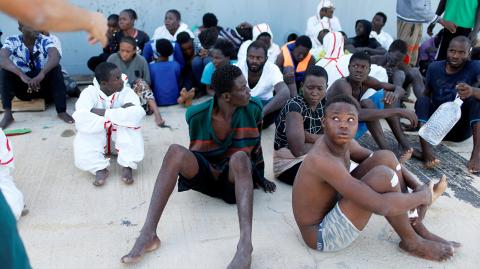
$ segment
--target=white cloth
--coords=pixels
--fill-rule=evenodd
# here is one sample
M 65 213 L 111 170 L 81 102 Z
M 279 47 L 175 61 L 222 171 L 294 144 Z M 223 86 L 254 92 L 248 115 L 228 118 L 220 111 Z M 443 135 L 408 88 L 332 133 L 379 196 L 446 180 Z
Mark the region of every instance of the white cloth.
M 253 96 L 265 101 L 273 98 L 274 87 L 279 83 L 283 82 L 283 76 L 278 66 L 272 63 L 267 61 L 264 66 L 262 73 L 259 80 L 255 86 L 255 87 L 251 88 L 250 94 Z M 236 64 L 241 70 L 248 83 L 248 67 L 246 61 L 241 62 L 237 62 Z
M 180 22 L 179 28 L 177 30 L 173 36 L 168 30 L 165 25 L 159 26 L 161 27 L 156 28 L 152 37 L 152 40 L 155 40 L 163 38 L 167 39 L 170 41 L 176 41 L 176 38 L 179 33 L 183 32 L 187 32 L 190 36 L 191 38 L 195 38 L 195 36 L 189 28 L 187 24 Z
M 273 34 L 269 25 L 265 23 L 261 23 L 254 26 L 253 25 L 252 34 L 253 39 L 243 42 L 238 51 L 237 56 L 238 62 L 242 62 L 245 61 L 248 47 L 253 41 L 252 40 L 257 40 L 258 36 L 263 33 L 268 33 L 271 37 L 272 42 L 267 52 L 268 61 L 274 64 L 278 56 L 281 52 L 280 48 L 277 44 L 273 43 Z
M 123 167 L 129 167 L 133 169 L 137 169 L 137 163 L 143 159 L 144 153 L 144 143 L 141 131 L 141 124 L 146 112 L 141 106 L 138 96 L 135 93 L 128 85 L 128 81 L 125 75 L 121 75 L 124 82 L 124 87 L 120 92 L 107 96 L 100 89 L 100 87 L 95 78 L 92 85 L 83 90 L 76 104 L 76 110 L 73 114 L 77 131 L 74 141 L 74 150 L 75 164 L 79 169 L 91 172 L 92 174 L 109 166 L 109 159 L 103 155 L 114 148 L 118 154 L 117 163 Z M 104 116 L 100 116 L 91 112 L 91 108 L 106 109 Z M 122 107 L 125 103 L 131 103 L 134 105 L 123 109 Z M 108 136 L 110 129 L 111 137 Z M 113 147 L 112 142 L 116 145 Z
M 345 55 L 344 50 L 344 39 L 342 34 L 338 32 L 331 32 L 324 36 L 324 45 L 325 57 L 317 62 L 316 65 L 323 67 L 327 71 L 328 77 L 328 85 L 332 85 L 337 79 L 343 78 L 348 76 L 349 74 L 348 66 L 352 55 Z M 372 64 L 369 76 L 373 77 L 377 79 L 382 82 L 388 82 L 388 77 L 386 71 L 383 67 L 376 65 Z
M 47 37 L 51 39 L 54 45 L 57 49 L 60 55 L 61 58 L 62 56 L 62 47 L 60 39 L 55 35 L 54 35 L 50 33 L 51 34 Z
M 316 12 L 315 16 L 310 17 L 307 21 L 307 23 L 305 35 L 309 36 L 312 42 L 312 47 L 315 48 L 322 45 L 317 38 L 319 32 L 324 29 L 328 29 L 330 32 L 337 31 L 335 32 L 342 31 L 341 25 L 339 20 L 336 16 L 332 16 L 332 19 L 325 16 L 322 18 L 320 18 L 320 10 L 324 7 L 333 7 L 333 3 L 329 0 L 321 0 L 317 6 Z
M 375 38 L 381 45 L 384 49 L 388 50 L 390 46 L 393 41 L 393 37 L 389 34 L 381 30 L 380 34 L 376 34 L 378 33 L 374 31 L 371 31 L 370 36 L 370 38 Z
M 14 161 L 13 150 L 9 142 L 2 129 L 0 129 L 0 190 L 3 194 L 14 215 L 17 220 L 20 218 L 22 211 L 25 205 L 23 195 L 18 188 L 17 188 L 11 175 L 14 167 Z

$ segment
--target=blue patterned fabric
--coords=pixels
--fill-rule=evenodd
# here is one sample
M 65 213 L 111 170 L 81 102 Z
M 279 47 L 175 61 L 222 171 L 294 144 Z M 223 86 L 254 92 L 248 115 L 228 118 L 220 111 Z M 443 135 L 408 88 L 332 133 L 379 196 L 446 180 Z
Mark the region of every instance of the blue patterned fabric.
M 32 54 L 24 44 L 22 35 L 11 36 L 6 39 L 3 48 L 7 49 L 10 53 L 10 60 L 19 68 L 25 73 L 34 71 L 38 72 L 44 67 L 47 62 L 48 58 L 48 49 L 55 47 L 53 41 L 49 37 L 39 34 L 36 40 L 34 46 Z

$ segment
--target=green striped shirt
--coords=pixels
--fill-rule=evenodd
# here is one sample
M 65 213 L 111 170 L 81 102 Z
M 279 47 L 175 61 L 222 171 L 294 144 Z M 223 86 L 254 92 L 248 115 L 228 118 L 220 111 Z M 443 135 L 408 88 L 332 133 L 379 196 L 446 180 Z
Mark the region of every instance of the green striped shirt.
M 189 150 L 199 153 L 207 159 L 212 165 L 214 169 L 227 163 L 229 159 L 235 152 L 242 151 L 246 153 L 250 156 L 253 166 L 263 177 L 264 171 L 264 165 L 261 145 L 262 105 L 259 99 L 252 97 L 248 105 L 244 107 L 237 108 L 233 114 L 231 124 L 232 131 L 222 142 L 217 138 L 212 127 L 212 112 L 215 105 L 215 98 L 200 104 L 190 107 L 186 113 L 186 120 L 189 127 L 190 143 Z

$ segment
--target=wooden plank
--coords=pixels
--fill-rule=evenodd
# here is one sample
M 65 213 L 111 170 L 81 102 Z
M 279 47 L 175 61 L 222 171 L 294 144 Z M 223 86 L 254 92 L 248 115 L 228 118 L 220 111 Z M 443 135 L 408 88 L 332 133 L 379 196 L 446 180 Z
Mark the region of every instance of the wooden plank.
M 12 101 L 12 111 L 16 112 L 23 111 L 45 111 L 46 107 L 45 100 L 43 99 L 34 99 L 30 101 L 22 101 L 16 98 L 15 97 Z M 0 103 L 0 111 L 4 111 L 2 106 Z

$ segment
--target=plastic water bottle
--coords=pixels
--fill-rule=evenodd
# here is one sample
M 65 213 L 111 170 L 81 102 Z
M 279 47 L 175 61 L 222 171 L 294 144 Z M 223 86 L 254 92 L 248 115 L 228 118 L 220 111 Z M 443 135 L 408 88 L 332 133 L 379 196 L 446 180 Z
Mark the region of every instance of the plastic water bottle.
M 445 104 L 440 105 L 427 122 L 421 127 L 419 131 L 419 135 L 429 143 L 433 145 L 438 145 L 458 121 L 461 117 L 461 106 L 463 102 L 458 96 L 454 101 L 443 103 Z

